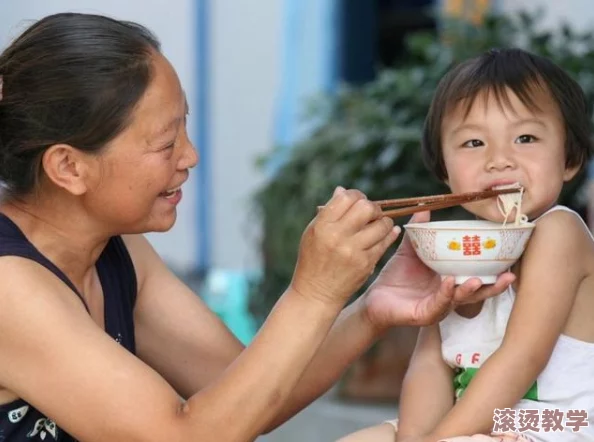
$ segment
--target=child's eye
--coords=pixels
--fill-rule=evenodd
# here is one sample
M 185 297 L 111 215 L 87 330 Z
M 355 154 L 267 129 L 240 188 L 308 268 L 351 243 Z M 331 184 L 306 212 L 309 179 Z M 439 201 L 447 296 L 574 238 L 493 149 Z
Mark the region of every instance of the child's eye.
M 523 134 L 516 138 L 517 139 L 513 142 L 520 144 L 532 143 L 536 141 L 538 139 L 532 135 L 527 134 Z
M 479 147 L 484 145 L 484 143 L 480 140 L 476 139 L 472 139 L 467 141 L 461 146 L 466 147 Z

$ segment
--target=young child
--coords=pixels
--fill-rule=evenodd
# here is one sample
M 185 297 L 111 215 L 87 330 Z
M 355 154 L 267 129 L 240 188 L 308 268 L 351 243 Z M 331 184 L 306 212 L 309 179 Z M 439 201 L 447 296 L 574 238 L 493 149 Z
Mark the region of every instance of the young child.
M 429 167 L 456 193 L 484 190 L 517 182 L 524 188 L 522 210 L 536 226 L 522 258 L 512 269 L 518 279 L 507 292 L 483 302 L 458 308 L 437 325 L 422 329 L 404 382 L 399 409 L 399 420 L 364 430 L 343 438 L 341 442 L 414 442 L 502 440 L 555 441 L 594 441 L 594 241 L 585 224 L 576 213 L 556 204 L 563 184 L 573 178 L 586 164 L 590 154 L 590 114 L 583 91 L 564 71 L 547 59 L 517 49 L 491 50 L 459 65 L 443 78 L 437 89 L 424 129 L 423 153 Z M 482 219 L 504 222 L 495 198 L 466 205 L 468 211 Z

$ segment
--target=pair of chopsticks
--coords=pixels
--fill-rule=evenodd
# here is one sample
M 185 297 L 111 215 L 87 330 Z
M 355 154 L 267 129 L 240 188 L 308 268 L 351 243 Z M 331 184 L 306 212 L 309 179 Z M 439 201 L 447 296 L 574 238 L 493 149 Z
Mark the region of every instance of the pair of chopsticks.
M 452 207 L 463 204 L 491 198 L 503 194 L 518 193 L 521 188 L 506 188 L 504 189 L 497 189 L 457 194 L 448 194 L 418 197 L 373 201 L 383 209 L 388 209 L 396 207 L 401 207 L 397 209 L 384 210 L 383 215 L 394 218 L 410 215 L 423 211 L 432 211 Z M 318 206 L 318 210 L 322 209 L 325 206 Z

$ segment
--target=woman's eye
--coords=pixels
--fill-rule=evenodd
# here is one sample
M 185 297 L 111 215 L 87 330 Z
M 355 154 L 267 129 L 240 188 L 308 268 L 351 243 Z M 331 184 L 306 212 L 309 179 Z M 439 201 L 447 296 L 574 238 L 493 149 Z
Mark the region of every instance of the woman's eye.
M 525 134 L 516 138 L 515 142 L 519 144 L 531 143 L 536 141 L 536 137 L 535 137 L 531 135 Z
M 479 147 L 484 145 L 484 143 L 480 140 L 476 139 L 472 139 L 465 142 L 462 146 L 465 147 Z

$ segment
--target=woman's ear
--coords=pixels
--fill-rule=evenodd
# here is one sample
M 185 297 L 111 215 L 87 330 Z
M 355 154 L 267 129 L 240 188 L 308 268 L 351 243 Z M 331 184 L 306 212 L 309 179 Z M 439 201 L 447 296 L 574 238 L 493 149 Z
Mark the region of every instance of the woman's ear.
M 81 195 L 85 193 L 87 189 L 87 185 L 86 180 L 89 166 L 83 153 L 71 146 L 66 144 L 56 144 L 47 149 L 42 156 L 42 166 L 47 178 L 57 186 L 65 190 L 74 195 Z

